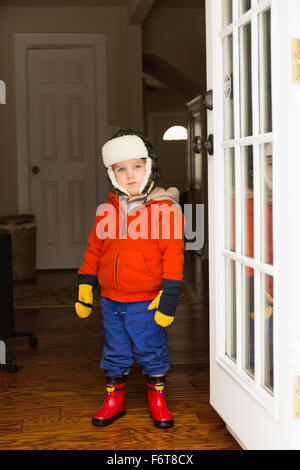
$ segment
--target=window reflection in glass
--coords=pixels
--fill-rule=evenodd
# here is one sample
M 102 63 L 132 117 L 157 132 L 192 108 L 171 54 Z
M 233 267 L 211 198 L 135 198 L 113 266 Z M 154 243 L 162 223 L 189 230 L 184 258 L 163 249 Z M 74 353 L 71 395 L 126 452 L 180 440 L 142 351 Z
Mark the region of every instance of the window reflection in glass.
M 254 207 L 253 184 L 253 146 L 246 146 L 241 148 L 241 171 L 242 193 L 242 255 L 252 258 L 254 257 Z
M 242 223 L 242 231 L 241 235 L 242 245 L 242 255 L 252 258 L 254 257 L 254 205 L 253 182 L 253 146 L 246 146 L 241 148 L 241 172 L 242 194 L 242 215 L 241 219 Z M 250 376 L 254 376 L 254 271 L 252 267 L 246 265 L 242 267 L 242 291 L 244 327 L 244 356 L 243 367 Z
M 259 82 L 260 114 L 260 132 L 263 133 L 272 132 L 272 92 L 271 69 L 271 11 L 267 10 L 259 15 Z
M 251 0 L 239 0 L 239 14 L 241 15 L 247 12 L 251 7 Z
M 234 119 L 233 84 L 233 39 L 232 35 L 228 35 L 230 36 L 225 37 L 223 43 L 223 84 L 224 88 L 223 93 L 224 115 L 224 140 L 234 139 Z
M 251 22 L 239 28 L 240 54 L 240 115 L 241 137 L 249 136 L 252 135 L 252 82 L 251 43 Z
M 274 298 L 273 291 L 273 277 L 266 274 L 262 274 L 262 295 L 263 329 L 262 327 L 263 335 L 262 339 L 263 341 L 263 349 L 262 347 L 263 355 L 262 359 L 263 369 L 263 385 L 268 391 L 273 392 L 273 323 L 273 302 Z
M 235 251 L 236 247 L 235 246 L 235 154 L 234 149 L 230 148 L 231 149 L 225 149 L 224 156 L 224 172 L 225 190 L 224 199 L 225 205 L 224 210 L 225 242 L 225 248 L 229 250 Z
M 225 258 L 225 305 L 226 313 L 225 311 L 226 325 L 226 337 L 225 352 L 227 356 L 236 362 L 236 268 L 235 263 L 232 259 Z
M 232 15 L 232 0 L 223 0 L 222 5 L 223 3 L 223 27 L 225 27 L 231 23 L 233 18 Z
M 254 324 L 255 320 L 254 315 L 254 276 L 253 269 L 247 269 L 247 266 L 242 266 L 242 286 L 243 312 L 244 324 L 243 333 L 244 331 L 243 340 L 244 338 L 243 345 L 244 352 L 243 357 L 243 367 L 246 372 L 254 379 L 255 366 L 254 361 L 254 353 L 255 349 L 254 342 Z
M 272 142 L 261 145 L 261 193 L 262 197 L 261 204 L 261 261 L 269 264 L 273 264 L 273 188 L 272 190 L 273 182 L 273 157 Z
M 261 145 L 261 237 L 261 260 L 268 264 L 273 264 L 273 147 L 272 142 Z M 274 297 L 273 290 L 273 277 L 269 275 L 262 273 L 261 283 L 262 289 L 262 330 L 263 334 L 262 339 L 263 343 L 262 347 L 263 355 L 262 359 L 263 385 L 267 390 L 273 393 L 273 301 Z

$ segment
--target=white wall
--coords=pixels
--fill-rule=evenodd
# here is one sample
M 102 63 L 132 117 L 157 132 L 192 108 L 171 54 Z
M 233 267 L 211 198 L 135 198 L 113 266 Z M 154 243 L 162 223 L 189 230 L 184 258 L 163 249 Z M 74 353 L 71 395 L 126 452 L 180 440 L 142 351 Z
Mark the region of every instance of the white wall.
M 0 79 L 4 80 L 7 86 L 6 95 L 6 104 L 0 106 L 0 140 L 1 144 L 0 163 L 0 215 L 12 214 L 18 212 L 17 199 L 16 135 L 14 64 L 14 33 L 38 32 L 57 33 L 105 33 L 107 37 L 107 54 L 108 126 L 117 127 L 125 126 L 143 130 L 142 105 L 141 34 L 141 27 L 137 25 L 127 26 L 127 8 L 73 7 L 0 7 Z

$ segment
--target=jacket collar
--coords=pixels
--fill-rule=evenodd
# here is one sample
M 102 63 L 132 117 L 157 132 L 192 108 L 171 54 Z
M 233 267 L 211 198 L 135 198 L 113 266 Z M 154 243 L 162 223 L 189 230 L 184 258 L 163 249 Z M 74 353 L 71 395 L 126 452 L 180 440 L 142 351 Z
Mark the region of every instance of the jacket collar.
M 147 193 L 130 197 L 132 198 L 127 198 L 127 202 L 129 203 L 136 200 L 141 200 L 141 204 L 147 205 L 156 201 L 162 201 L 169 200 L 175 204 L 179 204 L 179 190 L 175 187 L 169 187 L 167 190 L 161 187 L 157 186 L 153 187 L 152 184 L 147 192 Z M 125 209 L 119 196 L 115 192 L 109 193 L 109 197 L 117 208 L 120 208 L 124 214 L 126 213 Z

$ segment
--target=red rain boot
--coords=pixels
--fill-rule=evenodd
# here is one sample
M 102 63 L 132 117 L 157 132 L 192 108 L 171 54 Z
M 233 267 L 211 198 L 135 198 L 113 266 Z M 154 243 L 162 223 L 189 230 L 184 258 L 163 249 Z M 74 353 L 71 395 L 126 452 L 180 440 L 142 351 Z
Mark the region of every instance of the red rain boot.
M 147 387 L 148 397 L 150 412 L 154 422 L 154 425 L 160 428 L 168 428 L 174 426 L 174 420 L 172 415 L 169 411 L 166 404 L 165 399 L 165 380 L 166 376 L 156 377 L 147 376 Z
M 126 376 L 107 377 L 106 382 L 107 385 L 106 390 L 107 392 L 105 400 L 100 410 L 93 416 L 92 420 L 92 424 L 96 426 L 104 426 L 108 425 L 112 423 L 118 418 L 126 414 L 124 401 L 127 382 L 127 376 Z

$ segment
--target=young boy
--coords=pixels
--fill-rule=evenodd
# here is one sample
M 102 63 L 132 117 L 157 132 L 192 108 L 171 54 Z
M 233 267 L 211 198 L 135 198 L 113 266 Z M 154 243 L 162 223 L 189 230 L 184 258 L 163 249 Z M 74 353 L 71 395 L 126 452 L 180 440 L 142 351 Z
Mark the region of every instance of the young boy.
M 96 426 L 106 426 L 125 414 L 125 406 L 124 402 L 127 377 L 134 359 L 139 363 L 146 378 L 150 411 L 155 426 L 164 428 L 173 426 L 174 420 L 165 403 L 165 383 L 166 373 L 169 369 L 169 355 L 166 341 L 167 337 L 165 328 L 173 322 L 178 300 L 178 295 L 182 287 L 184 256 L 184 217 L 178 204 L 179 192 L 177 188 L 172 187 L 166 190 L 156 185 L 159 179 L 159 166 L 151 143 L 142 133 L 128 129 L 121 129 L 102 147 L 102 156 L 108 177 L 115 190 L 109 194 L 109 201 L 98 207 L 95 224 L 90 236 L 83 263 L 78 271 L 79 279 L 78 299 L 75 305 L 77 315 L 81 318 L 86 318 L 91 313 L 93 300 L 93 288 L 99 283 L 101 287 L 101 303 L 105 340 L 102 360 L 100 366 L 106 372 L 107 392 L 103 407 L 92 417 L 92 423 Z M 138 221 L 142 229 L 139 238 L 132 230 Z M 163 210 L 163 206 L 169 210 L 168 218 L 152 208 Z M 156 234 L 152 234 L 152 227 L 156 228 Z M 168 227 L 163 226 L 166 219 Z

